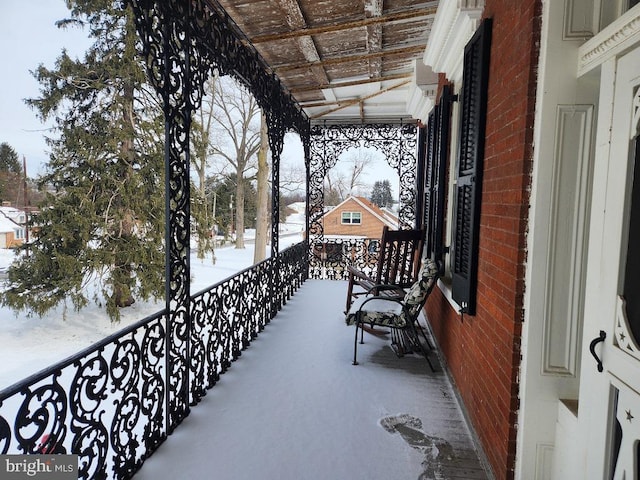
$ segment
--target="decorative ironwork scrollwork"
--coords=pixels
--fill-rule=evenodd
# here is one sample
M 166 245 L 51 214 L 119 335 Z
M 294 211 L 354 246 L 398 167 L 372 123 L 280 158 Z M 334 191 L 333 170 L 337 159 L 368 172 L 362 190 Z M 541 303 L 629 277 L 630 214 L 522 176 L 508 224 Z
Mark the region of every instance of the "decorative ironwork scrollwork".
M 165 331 L 164 324 L 161 317 L 151 322 L 143 329 L 144 333 L 141 344 L 141 371 L 142 383 L 140 391 L 142 412 L 146 417 L 143 437 L 145 444 L 147 455 L 154 451 L 165 438 L 164 429 L 164 402 L 166 391 L 166 386 L 164 372 L 164 361 L 166 357 Z
M 189 132 L 192 111 L 200 104 L 204 82 L 214 69 L 234 77 L 250 90 L 267 117 L 269 142 L 272 153 L 272 257 L 278 259 L 279 175 L 279 163 L 286 131 L 293 130 L 299 133 L 303 143 L 308 145 L 310 128 L 308 118 L 283 87 L 275 74 L 266 74 L 265 63 L 256 50 L 243 41 L 243 34 L 217 2 L 170 0 L 162 1 L 128 0 L 136 16 L 136 26 L 141 39 L 150 81 L 163 99 L 166 128 L 167 235 L 166 244 L 168 258 L 167 307 L 169 314 L 168 334 L 171 341 L 168 345 L 169 369 L 174 381 L 169 383 L 171 428 L 188 414 L 188 389 L 190 368 L 183 362 L 190 350 L 189 295 Z
M 416 224 L 417 140 L 418 129 L 415 124 L 397 124 L 325 125 L 317 124 L 311 128 L 310 157 L 308 180 L 308 196 L 309 236 L 311 248 L 310 255 L 310 277 L 315 278 L 343 278 L 344 265 L 321 263 L 322 256 L 321 249 L 325 242 L 322 224 L 322 216 L 324 212 L 324 180 L 328 171 L 335 166 L 341 154 L 350 148 L 365 147 L 375 148 L 384 154 L 387 162 L 398 174 L 400 181 L 399 200 L 400 204 L 399 213 L 400 227 L 405 228 L 413 228 Z
M 71 430 L 74 434 L 71 451 L 79 454 L 79 478 L 95 478 L 106 474 L 107 453 L 109 448 L 109 433 L 104 423 L 104 402 L 108 397 L 107 391 L 109 383 L 109 365 L 100 351 L 96 356 L 91 356 L 76 363 L 77 369 L 70 388 L 70 402 L 75 407 L 71 409 L 72 418 Z
M 58 383 L 57 375 L 54 375 L 50 382 L 45 383 L 32 390 L 28 388 L 23 391 L 25 398 L 16 416 L 14 433 L 18 442 L 20 450 L 26 454 L 47 453 L 66 453 L 63 443 L 67 433 L 67 426 L 66 422 L 68 401 L 66 390 Z
M 7 421 L 0 415 L 0 454 L 6 454 L 9 450 L 11 443 L 11 430 L 9 425 Z M 0 406 L 2 405 L 0 402 Z
M 169 383 L 175 381 L 166 365 L 167 354 L 166 336 L 167 312 L 162 311 L 98 343 L 90 349 L 0 393 L 0 453 L 73 453 L 79 455 L 79 479 L 126 479 L 132 476 L 165 438 L 168 430 L 164 407 Z M 307 244 L 303 242 L 280 253 L 279 260 L 270 258 L 194 296 L 190 301 L 194 327 L 191 332 L 192 353 L 201 348 L 201 353 L 185 359 L 191 370 L 189 389 L 193 403 L 197 403 L 266 325 L 306 279 Z M 275 310 L 270 304 L 272 295 L 267 286 L 271 277 L 278 292 Z M 283 269 L 275 275 L 274 264 L 280 265 Z

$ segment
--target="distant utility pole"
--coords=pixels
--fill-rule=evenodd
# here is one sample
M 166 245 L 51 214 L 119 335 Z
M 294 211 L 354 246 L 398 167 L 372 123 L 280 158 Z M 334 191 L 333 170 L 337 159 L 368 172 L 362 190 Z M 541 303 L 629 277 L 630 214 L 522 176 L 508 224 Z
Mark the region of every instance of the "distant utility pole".
M 27 247 L 27 255 L 30 253 L 28 248 L 29 242 L 29 203 L 27 187 L 27 175 L 26 158 L 23 154 L 23 185 L 24 193 L 23 191 L 24 199 L 25 225 L 25 244 Z
M 23 154 L 23 178 L 24 200 L 25 222 L 25 237 L 27 244 L 29 239 L 28 232 L 28 209 L 29 205 L 27 185 L 27 173 L 26 158 Z

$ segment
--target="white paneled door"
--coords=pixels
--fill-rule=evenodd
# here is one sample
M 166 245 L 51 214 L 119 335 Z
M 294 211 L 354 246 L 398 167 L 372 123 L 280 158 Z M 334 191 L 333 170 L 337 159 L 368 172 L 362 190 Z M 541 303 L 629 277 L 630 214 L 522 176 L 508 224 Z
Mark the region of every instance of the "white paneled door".
M 581 372 L 579 418 L 585 436 L 575 441 L 585 442 L 587 478 L 638 480 L 640 432 L 640 140 L 640 48 L 612 60 L 602 67 L 600 108 L 593 189 L 593 197 L 587 277 L 587 297 L 585 303 L 585 341 Z

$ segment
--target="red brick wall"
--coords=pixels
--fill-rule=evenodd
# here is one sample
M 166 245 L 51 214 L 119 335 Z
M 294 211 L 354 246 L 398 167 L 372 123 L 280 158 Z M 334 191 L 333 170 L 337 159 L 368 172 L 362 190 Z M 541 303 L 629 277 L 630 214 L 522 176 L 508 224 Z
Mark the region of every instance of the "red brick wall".
M 539 0 L 487 0 L 484 16 L 493 18 L 493 26 L 481 216 L 477 306 L 477 316 L 460 318 L 439 290 L 434 291 L 426 306 L 429 319 L 475 429 L 497 479 L 512 479 L 514 475 L 518 402 L 518 374 L 520 363 L 521 324 L 523 316 L 524 271 L 532 147 L 541 7 Z

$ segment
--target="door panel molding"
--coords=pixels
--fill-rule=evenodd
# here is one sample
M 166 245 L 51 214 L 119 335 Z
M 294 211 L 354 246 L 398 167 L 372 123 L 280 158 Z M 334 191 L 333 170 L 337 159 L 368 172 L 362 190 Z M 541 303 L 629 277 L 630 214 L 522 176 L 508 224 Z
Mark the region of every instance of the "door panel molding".
M 552 193 L 546 267 L 546 299 L 545 303 L 543 357 L 542 373 L 546 375 L 575 376 L 580 352 L 579 344 L 581 340 L 588 236 L 588 216 L 590 211 L 591 159 L 594 105 L 558 105 L 556 119 L 556 142 L 552 178 Z

